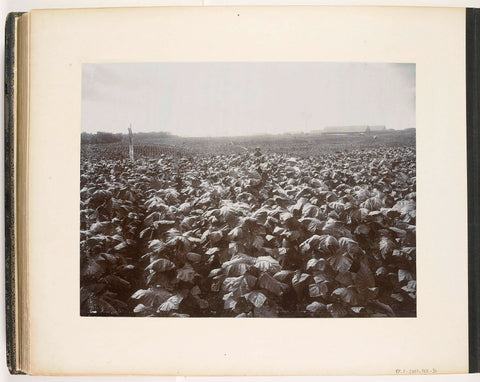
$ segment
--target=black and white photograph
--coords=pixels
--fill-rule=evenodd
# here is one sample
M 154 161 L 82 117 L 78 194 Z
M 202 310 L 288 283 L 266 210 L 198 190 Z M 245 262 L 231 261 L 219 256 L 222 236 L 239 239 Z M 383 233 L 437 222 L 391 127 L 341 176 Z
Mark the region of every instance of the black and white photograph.
M 303 62 L 156 62 L 148 63 L 82 63 L 80 198 L 80 316 L 162 317 L 329 318 L 416 317 L 416 65 L 412 63 Z

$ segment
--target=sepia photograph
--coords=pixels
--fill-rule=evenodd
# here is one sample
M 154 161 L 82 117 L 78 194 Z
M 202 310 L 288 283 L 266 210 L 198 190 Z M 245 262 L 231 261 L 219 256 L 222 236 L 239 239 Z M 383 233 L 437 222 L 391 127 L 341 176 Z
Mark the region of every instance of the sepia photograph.
M 157 62 L 149 63 L 82 63 L 80 198 L 80 316 L 162 317 L 327 318 L 416 317 L 416 65 L 412 63 L 306 62 Z

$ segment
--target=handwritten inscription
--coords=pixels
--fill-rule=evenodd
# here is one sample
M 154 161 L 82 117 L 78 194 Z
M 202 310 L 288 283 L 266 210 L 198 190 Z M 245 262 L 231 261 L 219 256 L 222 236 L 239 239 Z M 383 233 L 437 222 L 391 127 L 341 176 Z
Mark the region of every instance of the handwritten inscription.
M 433 368 L 425 368 L 427 369 L 421 368 L 417 368 L 419 369 L 397 369 L 395 370 L 395 374 L 402 375 L 402 374 L 406 375 L 425 374 L 435 374 L 438 372 L 437 369 Z

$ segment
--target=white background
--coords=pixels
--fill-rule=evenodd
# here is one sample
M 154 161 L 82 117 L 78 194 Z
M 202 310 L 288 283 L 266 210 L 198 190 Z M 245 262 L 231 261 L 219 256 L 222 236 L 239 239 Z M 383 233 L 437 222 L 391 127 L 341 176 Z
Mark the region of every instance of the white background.
M 461 1 L 449 0 L 425 0 L 421 1 L 397 0 L 386 1 L 378 0 L 362 1 L 358 0 L 318 1 L 301 1 L 297 2 L 285 0 L 260 1 L 256 0 L 235 1 L 221 0 L 182 0 L 178 1 L 158 0 L 40 0 L 0 0 L 0 13 L 4 21 L 8 12 L 17 11 L 28 11 L 35 8 L 70 8 L 93 7 L 134 6 L 185 5 L 302 5 L 359 5 L 446 6 L 480 7 L 480 0 Z M 279 380 L 287 382 L 300 380 L 305 381 L 371 381 L 397 381 L 401 382 L 422 381 L 446 382 L 453 381 L 480 381 L 480 374 L 474 375 L 454 375 L 383 377 L 305 377 L 301 378 L 295 377 L 273 378 L 261 377 L 255 378 L 251 377 L 211 378 L 177 378 L 177 380 L 214 381 L 275 381 Z M 174 378 L 146 377 L 100 377 L 41 377 L 9 376 L 5 363 L 5 346 L 4 285 L 4 257 L 2 252 L 0 260 L 0 301 L 0 381 L 21 381 L 31 377 L 39 381 L 56 381 L 60 382 L 69 381 L 75 382 L 88 380 L 111 381 L 159 381 L 174 380 Z M 0 231 L 4 231 L 3 212 L 0 221 Z M 1 134 L 0 154 L 4 152 L 3 143 L 3 134 Z M 0 209 L 4 212 L 3 203 L 3 191 L 0 197 Z M 3 190 L 4 180 L 2 175 L 0 182 L 0 189 Z M 3 242 L 4 238 L 0 234 L 1 248 L 4 248 Z M 1 31 L 2 41 L 4 41 L 4 30 L 2 25 Z M 3 55 L 0 65 L 3 74 Z M 0 112 L 3 121 L 3 107 Z M 3 75 L 0 80 L 3 88 Z M 3 174 L 3 164 L 0 170 Z

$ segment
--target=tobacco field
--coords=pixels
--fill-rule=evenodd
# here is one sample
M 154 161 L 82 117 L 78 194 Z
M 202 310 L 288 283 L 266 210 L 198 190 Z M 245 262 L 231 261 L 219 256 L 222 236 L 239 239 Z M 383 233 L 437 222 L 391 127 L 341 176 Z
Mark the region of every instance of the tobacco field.
M 312 155 L 263 151 L 260 157 L 248 152 L 191 153 L 174 150 L 136 149 L 136 160 L 132 162 L 113 145 L 84 145 L 82 149 L 80 188 L 80 313 L 85 316 L 222 317 L 416 317 L 416 159 L 414 146 L 378 147 L 333 151 Z

